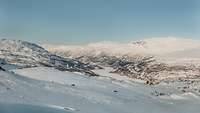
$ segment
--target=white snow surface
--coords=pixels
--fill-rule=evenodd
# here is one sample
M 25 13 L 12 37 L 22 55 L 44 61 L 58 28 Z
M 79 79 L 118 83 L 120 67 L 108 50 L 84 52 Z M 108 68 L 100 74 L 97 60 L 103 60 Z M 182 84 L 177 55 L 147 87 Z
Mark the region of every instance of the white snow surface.
M 102 75 L 99 77 L 91 77 L 69 72 L 63 72 L 56 70 L 52 68 L 42 67 L 37 67 L 35 68 L 30 68 L 13 70 L 14 74 L 10 72 L 6 72 L 0 71 L 0 102 L 37 104 L 52 106 L 54 106 L 57 108 L 65 108 L 65 110 L 70 111 L 74 113 L 170 113 L 199 113 L 199 107 L 200 103 L 198 98 L 191 96 L 193 93 L 184 95 L 178 92 L 172 87 L 168 87 L 160 85 L 156 86 L 147 86 L 142 83 L 140 83 L 124 78 L 113 78 L 112 75 L 107 75 L 107 70 L 101 71 L 95 71 Z M 173 92 L 173 95 L 157 97 L 150 94 L 156 90 L 157 91 L 169 93 Z

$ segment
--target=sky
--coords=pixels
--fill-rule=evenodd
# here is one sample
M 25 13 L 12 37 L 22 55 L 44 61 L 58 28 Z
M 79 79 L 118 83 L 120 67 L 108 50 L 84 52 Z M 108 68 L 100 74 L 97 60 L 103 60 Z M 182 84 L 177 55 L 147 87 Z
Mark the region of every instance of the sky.
M 114 41 L 123 42 L 153 37 L 166 37 L 170 36 L 188 38 L 200 39 L 200 4 L 199 0 L 0 0 L 0 38 L 6 38 L 17 39 L 40 43 L 71 44 L 79 44 L 102 41 Z

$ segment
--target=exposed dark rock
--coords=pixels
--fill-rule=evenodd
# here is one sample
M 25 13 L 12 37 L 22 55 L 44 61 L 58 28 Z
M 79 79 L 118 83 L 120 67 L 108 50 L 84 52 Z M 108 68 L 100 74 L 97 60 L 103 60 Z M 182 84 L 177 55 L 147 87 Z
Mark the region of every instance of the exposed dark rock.
M 152 95 L 157 96 L 164 96 L 168 94 L 166 94 L 161 92 L 155 91 L 151 93 Z
M 0 66 L 0 70 L 5 71 L 7 71 L 1 67 Z
M 73 87 L 77 85 L 73 84 L 71 84 L 72 87 L 73 85 Z

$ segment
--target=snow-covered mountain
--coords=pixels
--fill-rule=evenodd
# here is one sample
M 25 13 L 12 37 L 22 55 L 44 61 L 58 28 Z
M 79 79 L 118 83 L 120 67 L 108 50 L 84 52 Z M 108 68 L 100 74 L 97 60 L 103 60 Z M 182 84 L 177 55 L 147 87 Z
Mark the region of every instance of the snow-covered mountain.
M 165 63 L 185 65 L 186 64 L 190 65 L 191 64 L 199 65 L 200 59 L 200 55 L 198 51 L 200 50 L 200 42 L 199 40 L 170 37 L 167 37 L 163 38 L 151 38 L 138 41 L 135 41 L 127 43 L 106 42 L 92 43 L 85 45 L 55 45 L 45 44 L 42 46 L 51 52 L 64 57 L 67 57 L 79 59 L 81 58 L 82 61 L 89 59 L 101 60 L 105 58 L 106 59 L 120 58 L 127 57 L 132 57 L 134 58 L 139 56 L 144 57 L 146 57 L 153 56 L 157 61 Z M 106 57 L 110 57 L 111 58 L 106 58 Z
M 97 75 L 90 70 L 95 69 L 91 65 L 85 64 L 73 59 L 68 58 L 64 58 L 48 52 L 48 51 L 41 47 L 35 44 L 24 41 L 18 40 L 12 40 L 2 39 L 0 42 L 1 47 L 0 50 L 1 65 L 1 67 L 5 69 L 16 68 L 22 68 L 35 67 L 42 66 L 49 67 L 53 67 L 60 70 L 67 71 L 72 71 L 85 73 L 91 75 Z
M 113 69 L 110 73 L 115 73 L 135 79 L 139 79 L 144 81 L 148 84 L 157 84 L 163 82 L 169 82 L 183 79 L 183 82 L 187 77 L 187 82 L 192 83 L 189 85 L 192 85 L 198 81 L 197 79 L 200 73 L 200 62 L 193 63 L 193 62 L 186 64 L 182 62 L 181 63 L 177 63 L 180 57 L 173 57 L 176 59 L 173 59 L 174 63 L 169 63 L 169 61 L 165 55 L 175 54 L 179 53 L 181 55 L 185 58 L 183 53 L 189 51 L 198 50 L 199 46 L 199 42 L 187 39 L 168 38 L 168 40 L 163 38 L 157 39 L 151 39 L 140 41 L 136 41 L 131 43 L 125 44 L 110 43 L 106 42 L 102 43 L 90 44 L 83 46 L 79 46 L 77 49 L 77 46 L 62 46 L 62 49 L 57 48 L 57 46 L 51 46 L 51 48 L 46 47 L 50 52 L 39 46 L 35 44 L 23 41 L 17 40 L 8 40 L 4 39 L 0 41 L 1 48 L 0 51 L 0 66 L 2 70 L 6 69 L 19 68 L 42 67 L 41 66 L 49 67 L 53 67 L 59 70 L 64 71 L 72 71 L 79 72 L 93 76 L 97 76 L 99 75 L 91 71 L 97 67 L 101 69 L 105 67 L 110 67 Z M 193 59 L 191 56 L 189 60 Z M 165 56 L 165 59 L 161 58 Z
M 71 46 L 66 45 L 62 46 L 48 45 L 42 45 L 51 52 L 60 55 L 64 57 L 69 57 L 74 58 L 82 62 L 89 63 L 93 63 L 97 64 L 101 66 L 108 66 L 114 68 L 115 70 L 111 72 L 122 74 L 120 75 L 125 75 L 131 78 L 146 80 L 149 85 L 149 82 L 154 82 L 152 84 L 163 81 L 174 81 L 175 79 L 179 79 L 185 77 L 192 79 L 192 78 L 196 78 L 196 75 L 199 75 L 200 71 L 199 72 L 200 66 L 200 58 L 196 57 L 194 59 L 194 55 L 199 56 L 191 53 L 199 51 L 200 45 L 200 41 L 189 39 L 184 39 L 172 37 L 168 37 L 166 38 L 153 38 L 139 41 L 135 41 L 130 43 L 122 43 L 106 42 L 94 43 L 86 45 L 80 46 Z

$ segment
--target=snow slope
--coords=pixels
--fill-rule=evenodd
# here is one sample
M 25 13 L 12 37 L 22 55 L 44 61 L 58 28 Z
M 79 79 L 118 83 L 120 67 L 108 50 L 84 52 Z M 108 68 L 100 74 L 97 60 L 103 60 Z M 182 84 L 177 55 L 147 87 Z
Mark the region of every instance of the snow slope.
M 198 113 L 200 109 L 199 108 L 200 103 L 197 100 L 200 98 L 194 94 L 182 94 L 172 87 L 168 87 L 160 85 L 158 86 L 146 86 L 142 83 L 138 83 L 125 79 L 118 80 L 111 77 L 103 74 L 109 73 L 107 72 L 99 72 L 103 77 L 93 77 L 83 76 L 79 74 L 68 72 L 62 72 L 51 68 L 43 67 L 35 67 L 37 68 L 32 68 L 12 70 L 19 75 L 8 72 L 4 72 L 0 71 L 0 103 L 4 102 L 13 103 L 17 103 L 43 105 L 54 106 L 60 108 L 65 108 L 67 111 L 75 113 L 134 113 L 176 113 Z M 164 92 L 169 95 L 159 96 L 155 96 L 151 93 L 155 92 Z

